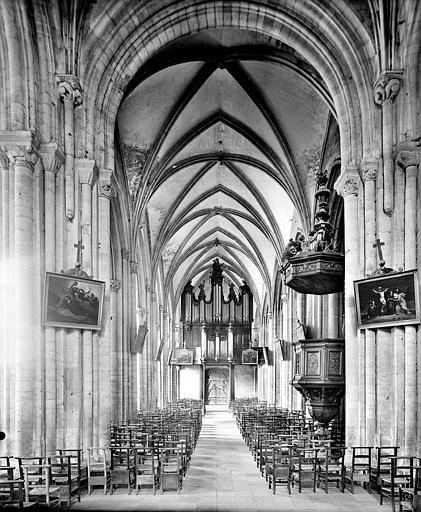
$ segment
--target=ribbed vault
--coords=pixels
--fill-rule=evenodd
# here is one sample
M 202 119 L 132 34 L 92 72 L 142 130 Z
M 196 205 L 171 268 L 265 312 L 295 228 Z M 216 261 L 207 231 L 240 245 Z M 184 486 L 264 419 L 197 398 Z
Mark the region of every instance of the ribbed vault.
M 267 37 L 241 30 L 211 29 L 186 37 L 166 47 L 138 71 L 130 85 L 118 113 L 118 142 L 133 202 L 135 232 L 141 228 L 146 232 L 151 256 L 153 282 L 161 275 L 166 295 L 174 297 L 176 304 L 183 288 L 189 280 L 203 280 L 213 259 L 217 257 L 223 262 L 226 274 L 237 285 L 245 278 L 254 292 L 257 305 L 272 301 L 273 279 L 286 240 L 290 237 L 291 221 L 295 210 L 302 230 L 306 231 L 311 223 L 311 197 L 314 184 L 314 174 L 322 149 L 329 113 L 335 114 L 331 100 L 317 71 L 295 51 L 285 45 L 269 46 Z

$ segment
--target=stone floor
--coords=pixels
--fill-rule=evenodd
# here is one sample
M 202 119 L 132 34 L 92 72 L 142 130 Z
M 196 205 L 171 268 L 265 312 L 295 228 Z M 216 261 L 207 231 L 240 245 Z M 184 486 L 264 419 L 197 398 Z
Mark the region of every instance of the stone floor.
M 300 495 L 295 488 L 290 496 L 284 487 L 277 488 L 277 494 L 273 495 L 257 468 L 252 456 L 239 433 L 233 418 L 227 410 L 215 408 L 207 411 L 197 446 L 191 461 L 191 465 L 183 482 L 183 487 L 180 494 L 169 492 L 162 494 L 127 494 L 127 490 L 123 488 L 117 489 L 114 494 L 104 496 L 98 487 L 90 496 L 82 495 L 81 503 L 75 503 L 71 508 L 75 510 L 87 510 L 196 511 L 258 511 L 305 512 L 310 511 L 331 512 L 373 512 L 377 511 L 388 512 L 391 508 L 389 503 L 380 507 L 377 494 L 371 495 L 361 488 L 357 486 L 353 495 L 348 491 L 343 494 L 333 487 L 327 495 L 322 489 L 313 494 L 312 489 L 304 489 Z

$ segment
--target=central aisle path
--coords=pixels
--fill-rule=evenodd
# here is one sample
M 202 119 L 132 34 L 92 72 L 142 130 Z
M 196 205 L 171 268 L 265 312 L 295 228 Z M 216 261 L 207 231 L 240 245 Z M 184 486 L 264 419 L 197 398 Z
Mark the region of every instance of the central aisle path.
M 277 494 L 273 495 L 263 477 L 261 477 L 255 462 L 238 430 L 234 419 L 229 411 L 209 408 L 203 420 L 202 430 L 180 493 L 167 492 L 162 495 L 142 494 L 138 495 L 134 492 L 129 496 L 124 488 L 120 488 L 112 495 L 104 496 L 98 488 L 91 496 L 82 495 L 82 503 L 71 506 L 76 510 L 119 510 L 168 511 L 229 511 L 326 512 L 353 512 L 357 511 L 372 512 L 388 512 L 391 508 L 389 504 L 380 507 L 377 495 L 371 495 L 357 486 L 354 496 L 347 491 L 343 494 L 335 488 L 330 489 L 327 495 L 321 489 L 314 493 L 309 489 L 304 489 L 300 495 L 295 488 L 290 496 L 284 486 L 277 489 Z

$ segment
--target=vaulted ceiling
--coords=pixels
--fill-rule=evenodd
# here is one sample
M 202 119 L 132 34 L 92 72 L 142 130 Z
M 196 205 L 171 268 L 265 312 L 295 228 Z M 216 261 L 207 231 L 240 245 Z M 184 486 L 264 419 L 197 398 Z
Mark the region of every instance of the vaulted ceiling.
M 273 293 L 274 278 L 284 243 L 290 237 L 292 219 L 305 230 L 310 224 L 314 176 L 321 154 L 329 114 L 333 109 L 319 74 L 292 49 L 260 34 L 222 29 L 205 31 L 179 40 L 159 53 L 139 71 L 120 107 L 117 124 L 119 144 L 136 213 L 145 220 L 154 271 L 161 269 L 166 289 L 177 298 L 188 280 L 198 283 L 206 276 L 214 258 L 219 257 L 229 278 L 238 286 L 245 278 L 260 304 Z

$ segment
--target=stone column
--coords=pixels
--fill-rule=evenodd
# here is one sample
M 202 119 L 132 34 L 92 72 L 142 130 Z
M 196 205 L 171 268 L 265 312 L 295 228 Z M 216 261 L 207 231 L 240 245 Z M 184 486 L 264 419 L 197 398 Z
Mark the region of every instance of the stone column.
M 0 213 L 1 223 L 0 228 L 1 232 L 0 241 L 1 239 L 0 254 L 2 264 L 2 268 L 4 271 L 9 251 L 9 211 L 8 207 L 9 201 L 9 161 L 6 152 L 0 150 L 0 177 L 1 203 L 0 207 L 1 211 Z
M 14 169 L 14 244 L 13 259 L 10 269 L 14 282 L 10 289 L 10 312 L 13 325 L 13 342 L 15 357 L 14 383 L 15 387 L 15 423 L 12 435 L 15 439 L 14 450 L 14 455 L 19 456 L 31 454 L 34 449 L 33 429 L 35 423 L 33 414 L 34 392 L 34 379 L 39 377 L 34 374 L 32 337 L 33 339 L 33 285 L 34 281 L 33 226 L 34 170 L 38 155 L 39 144 L 33 132 L 9 132 L 9 137 L 1 132 L 0 137 L 0 146 L 4 144 L 2 139 L 9 139 L 7 146 L 9 160 Z
M 56 221 L 55 214 L 51 215 L 51 212 L 55 212 L 56 202 L 56 177 L 57 173 L 63 164 L 65 159 L 64 154 L 55 142 L 41 145 L 40 152 L 44 166 L 44 188 L 45 192 L 44 199 L 45 217 L 44 221 L 45 233 L 45 271 L 56 272 L 56 246 L 57 242 Z M 56 408 L 57 398 L 56 347 L 56 329 L 53 327 L 45 327 L 45 366 L 44 370 L 45 376 L 45 445 L 44 449 L 46 454 L 54 454 L 56 447 L 56 428 L 57 412 Z
M 235 365 L 233 364 L 229 364 L 229 401 L 233 401 L 235 398 Z
M 393 102 L 399 92 L 402 78 L 402 71 L 393 71 L 392 70 L 382 72 L 374 84 L 374 97 L 377 104 L 382 105 L 383 113 L 382 120 L 383 142 L 383 171 L 384 197 L 383 208 L 385 213 L 390 217 L 393 212 L 393 197 L 394 185 L 393 172 L 394 168 L 393 157 Z
M 58 94 L 63 103 L 64 145 L 65 160 L 64 167 L 64 187 L 65 213 L 67 221 L 67 262 L 69 266 L 73 263 L 72 258 L 75 242 L 79 241 L 79 231 L 78 206 L 75 201 L 79 198 L 75 194 L 75 178 L 74 157 L 75 153 L 74 116 L 74 108 L 82 103 L 82 95 L 79 81 L 74 75 L 57 75 L 58 89 Z M 81 440 L 82 388 L 82 361 L 81 330 L 67 329 L 64 338 L 65 345 L 64 354 L 65 360 L 64 364 L 65 370 L 65 407 L 66 447 L 79 449 Z
M 339 333 L 339 305 L 340 295 L 337 293 L 332 293 L 327 296 L 327 308 L 328 312 L 327 323 L 327 330 L 326 328 L 328 338 L 337 338 Z
M 80 186 L 81 186 L 81 218 L 82 244 L 84 247 L 82 258 L 82 268 L 88 275 L 92 275 L 92 233 L 91 229 L 92 223 L 92 188 L 98 176 L 98 170 L 94 160 L 86 159 L 75 159 L 75 165 L 78 170 Z M 83 415 L 82 419 L 83 431 L 83 447 L 86 448 L 93 445 L 93 335 L 91 330 L 83 330 L 82 335 L 82 407 Z
M 105 292 L 103 308 L 101 329 L 99 337 L 98 370 L 98 385 L 99 389 L 98 394 L 99 411 L 98 424 L 98 441 L 100 446 L 108 446 L 110 441 L 111 405 L 111 353 L 112 351 L 110 329 L 110 293 L 111 269 L 110 232 L 110 207 L 111 179 L 112 171 L 107 169 L 101 169 L 99 174 L 98 199 L 99 214 L 98 221 L 98 239 L 99 249 L 98 253 L 99 259 L 98 271 L 100 280 L 105 281 Z
M 11 391 L 11 367 L 12 363 L 8 341 L 10 339 L 9 330 L 10 326 L 8 320 L 10 309 L 9 298 L 6 292 L 9 288 L 7 281 L 7 277 L 10 273 L 9 268 L 9 217 L 10 213 L 9 206 L 9 161 L 6 150 L 0 150 L 0 245 L 0 282 L 5 284 L 0 289 L 0 429 L 6 432 L 10 432 L 12 424 L 11 413 L 9 406 Z M 2 454 L 7 452 L 12 449 L 11 444 L 7 438 L 2 442 L 4 450 Z
M 417 178 L 419 162 L 419 154 L 410 147 L 406 148 L 404 145 L 400 145 L 397 157 L 398 165 L 404 169 L 406 179 L 405 190 L 405 269 L 410 270 L 416 268 L 417 261 L 416 257 L 417 245 Z M 416 449 L 417 421 L 417 407 L 419 388 L 417 390 L 417 341 L 416 326 L 405 326 L 405 384 L 404 388 L 405 406 L 405 428 L 404 432 L 405 444 L 405 453 L 415 453 Z
M 275 384 L 274 371 L 274 365 L 270 366 L 266 365 L 268 381 L 267 384 L 268 385 L 267 392 L 267 399 L 270 404 L 275 404 L 275 387 L 274 382 Z M 273 316 L 270 311 L 267 315 L 267 323 L 268 345 L 269 349 L 273 354 L 275 346 L 274 348 Z
M 129 251 L 126 249 L 121 249 L 121 258 L 122 256 L 121 264 L 122 272 L 121 270 L 123 287 L 122 292 L 122 301 L 123 315 L 121 320 L 123 324 L 122 351 L 121 355 L 122 373 L 122 391 L 123 413 L 122 419 L 126 420 L 128 416 L 129 390 L 129 336 L 130 320 L 128 310 L 129 312 L 129 290 L 130 286 L 129 269 Z
M 121 281 L 114 279 L 110 280 L 111 302 L 111 317 L 112 339 L 111 366 L 111 413 L 113 422 L 117 421 L 119 417 L 118 404 L 118 356 L 119 352 L 118 347 L 118 322 L 120 321 L 118 313 L 118 293 L 121 287 Z
M 359 400 L 360 396 L 358 362 L 359 348 L 355 315 L 355 305 L 353 281 L 358 278 L 358 270 L 359 266 L 358 255 L 359 251 L 358 244 L 359 219 L 358 204 L 358 196 L 360 184 L 358 169 L 354 167 L 347 167 L 335 183 L 335 188 L 344 198 L 345 258 L 345 287 L 344 291 L 345 299 L 345 356 L 346 396 L 345 400 L 346 408 L 346 445 L 351 446 L 359 443 Z
M 156 408 L 157 400 L 157 388 L 158 390 L 155 366 L 154 361 L 154 356 L 156 352 L 157 328 L 157 323 L 156 319 L 157 315 L 157 296 L 156 292 L 151 291 L 150 298 L 151 302 L 150 311 L 150 333 L 148 349 L 148 385 L 150 388 L 150 405 Z
M 366 274 L 370 274 L 374 272 L 377 266 L 377 250 L 374 246 L 376 238 L 376 182 L 378 167 L 378 159 L 367 159 L 363 160 L 363 170 L 362 174 L 364 185 L 364 214 L 365 236 L 365 254 Z M 365 329 L 365 367 L 366 373 L 365 414 L 366 418 L 365 429 L 365 441 L 367 445 L 371 445 L 375 443 L 376 421 L 376 335 L 374 330 Z
M 75 147 L 74 126 L 74 107 L 82 104 L 82 97 L 81 88 L 78 79 L 73 75 L 58 75 L 58 90 L 60 98 L 63 102 L 64 106 L 64 138 L 65 160 L 65 184 L 66 216 L 68 220 L 72 220 L 75 214 L 75 197 L 74 162 Z
M 162 398 L 163 396 L 163 406 L 167 405 L 169 393 L 169 387 L 167 365 L 168 355 L 169 333 L 169 315 L 167 311 L 163 311 L 163 323 L 162 330 L 163 344 L 161 358 L 161 367 L 163 383 Z

